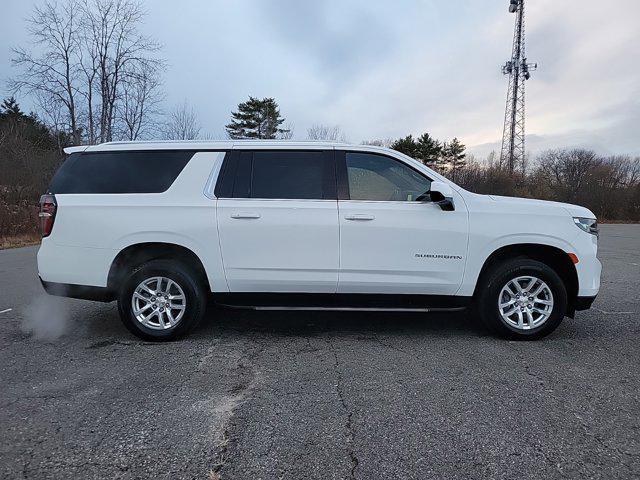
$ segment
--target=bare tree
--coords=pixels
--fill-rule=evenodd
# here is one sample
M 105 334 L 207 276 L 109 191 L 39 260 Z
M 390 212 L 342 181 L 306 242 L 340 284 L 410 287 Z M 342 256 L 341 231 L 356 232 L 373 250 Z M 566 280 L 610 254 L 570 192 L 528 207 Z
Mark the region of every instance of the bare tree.
M 79 94 L 79 65 L 78 60 L 80 53 L 79 35 L 80 27 L 80 4 L 75 0 L 70 0 L 60 6 L 46 1 L 42 7 L 36 6 L 33 14 L 28 21 L 28 31 L 34 43 L 41 52 L 38 56 L 22 48 L 13 49 L 12 63 L 21 69 L 21 73 L 9 82 L 10 88 L 16 92 L 21 91 L 31 94 L 39 94 L 39 99 L 47 102 L 60 103 L 65 106 L 68 125 L 75 142 L 79 144 L 81 140 L 81 129 L 79 125 L 77 101 Z
M 147 70 L 154 62 L 151 55 L 159 49 L 159 45 L 137 31 L 144 16 L 144 12 L 140 3 L 134 0 L 84 0 L 83 13 L 85 39 L 93 48 L 90 57 L 97 72 L 95 79 L 100 102 L 99 117 L 99 141 L 112 141 L 114 134 L 114 124 L 116 119 L 117 105 L 124 88 L 129 87 L 132 79 L 142 80 L 143 84 L 136 86 L 136 90 L 149 91 L 149 76 L 135 74 L 141 70 Z M 129 100 L 135 98 L 143 102 L 147 99 L 147 95 L 128 95 Z
M 380 139 L 366 140 L 362 142 L 362 145 L 378 146 L 379 147 L 391 148 L 395 141 L 393 138 L 388 138 L 384 139 Z
M 286 140 L 290 140 L 293 138 L 294 134 L 295 125 L 291 122 L 288 122 L 285 126 L 285 127 L 279 135 L 279 139 Z
M 339 142 L 346 142 L 346 136 L 339 125 L 334 125 L 332 126 L 319 124 L 315 124 L 307 130 L 307 136 L 309 140 L 319 140 Z
M 62 155 L 64 146 L 62 143 L 63 139 L 68 141 L 65 134 L 67 133 L 66 116 L 66 109 L 64 104 L 57 97 L 51 96 L 45 93 L 36 93 L 37 102 L 41 108 L 43 122 L 48 126 L 56 141 L 58 153 Z
M 601 163 L 601 159 L 593 151 L 582 149 L 572 149 L 570 150 L 552 150 L 544 152 L 539 158 L 539 163 L 541 172 L 547 179 L 551 186 L 555 186 L 561 194 L 560 201 L 575 202 L 577 196 L 586 184 L 593 168 Z
M 136 69 L 127 73 L 123 81 L 124 88 L 117 110 L 117 123 L 120 127 L 120 133 L 117 137 L 129 140 L 135 140 L 153 135 L 156 129 L 155 118 L 160 115 L 160 104 L 163 98 L 160 91 L 161 83 L 159 79 L 159 73 L 154 63 L 141 62 Z
M 164 128 L 164 138 L 168 140 L 192 140 L 198 138 L 201 130 L 201 127 L 196 114 L 192 107 L 191 108 L 186 101 L 180 105 L 176 106 L 169 114 L 168 120 Z
M 139 33 L 139 26 L 145 13 L 137 0 L 67 0 L 59 3 L 46 2 L 43 7 L 36 7 L 29 23 L 29 31 L 34 44 L 41 53 L 37 55 L 24 49 L 14 49 L 13 63 L 22 71 L 9 83 L 13 90 L 36 94 L 47 105 L 63 105 L 69 131 L 78 145 L 84 140 L 88 143 L 110 141 L 115 138 L 138 138 L 151 120 L 159 98 L 159 74 L 163 62 L 154 57 L 160 45 Z

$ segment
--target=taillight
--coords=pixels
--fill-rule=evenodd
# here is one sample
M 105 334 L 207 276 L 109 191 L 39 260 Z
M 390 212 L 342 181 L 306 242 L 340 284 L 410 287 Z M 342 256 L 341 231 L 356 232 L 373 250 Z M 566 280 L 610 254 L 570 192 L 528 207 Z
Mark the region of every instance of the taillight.
M 55 196 L 50 194 L 41 195 L 40 204 L 40 210 L 39 214 L 40 220 L 42 237 L 46 237 L 50 235 L 54 224 L 57 208 Z

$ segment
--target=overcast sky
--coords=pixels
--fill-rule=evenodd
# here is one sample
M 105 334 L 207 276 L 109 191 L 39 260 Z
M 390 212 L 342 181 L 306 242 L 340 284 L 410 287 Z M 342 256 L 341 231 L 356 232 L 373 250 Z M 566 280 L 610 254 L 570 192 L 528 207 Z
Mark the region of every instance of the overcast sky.
M 186 100 L 196 109 L 205 133 L 221 137 L 232 110 L 250 95 L 277 99 L 284 117 L 295 126 L 295 138 L 305 139 L 307 128 L 315 123 L 340 125 L 351 142 L 429 132 L 440 139 L 460 138 L 474 154 L 482 157 L 495 148 L 501 137 L 507 81 L 499 69 L 510 55 L 515 16 L 507 12 L 508 0 L 396 0 L 387 2 L 366 0 L 145 0 L 148 15 L 143 29 L 164 45 L 163 53 L 169 64 L 164 76 L 168 107 Z M 640 153 L 640 2 L 636 0 L 528 0 L 526 12 L 527 56 L 540 65 L 527 85 L 527 140 L 531 151 L 560 146 L 589 146 L 603 153 Z M 1 0 L 0 12 L 3 20 L 0 32 L 0 79 L 11 76 L 10 47 L 27 43 L 24 20 L 38 0 Z M 24 106 L 31 106 L 27 99 L 18 98 Z

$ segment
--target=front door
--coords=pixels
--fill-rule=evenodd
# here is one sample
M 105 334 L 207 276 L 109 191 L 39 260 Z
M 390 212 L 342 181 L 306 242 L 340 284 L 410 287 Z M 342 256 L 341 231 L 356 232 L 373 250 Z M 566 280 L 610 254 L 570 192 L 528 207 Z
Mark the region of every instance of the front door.
M 455 293 L 461 283 L 465 265 L 468 233 L 467 211 L 463 202 L 457 198 L 455 211 L 444 211 L 431 201 L 415 201 L 419 196 L 430 190 L 430 179 L 404 162 L 381 154 L 349 151 L 337 153 L 341 195 L 338 204 L 340 228 L 340 265 L 338 293 L 372 293 L 450 295 Z
M 335 167 L 332 151 L 313 150 L 305 151 L 283 150 L 263 150 L 247 151 L 233 151 L 222 172 L 229 187 L 217 201 L 217 217 L 224 268 L 229 289 L 233 292 L 291 292 L 332 293 L 336 292 L 339 248 L 339 233 L 335 187 Z

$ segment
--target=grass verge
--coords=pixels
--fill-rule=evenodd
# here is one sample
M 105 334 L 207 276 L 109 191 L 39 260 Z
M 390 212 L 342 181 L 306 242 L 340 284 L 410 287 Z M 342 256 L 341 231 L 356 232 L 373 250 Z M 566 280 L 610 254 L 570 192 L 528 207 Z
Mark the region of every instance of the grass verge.
M 25 234 L 21 235 L 10 236 L 4 237 L 5 236 L 0 237 L 0 250 L 4 249 L 24 247 L 27 246 L 38 245 L 41 239 L 40 235 L 34 234 Z

